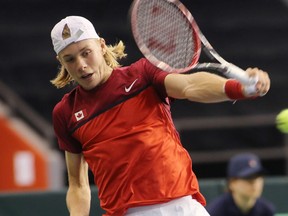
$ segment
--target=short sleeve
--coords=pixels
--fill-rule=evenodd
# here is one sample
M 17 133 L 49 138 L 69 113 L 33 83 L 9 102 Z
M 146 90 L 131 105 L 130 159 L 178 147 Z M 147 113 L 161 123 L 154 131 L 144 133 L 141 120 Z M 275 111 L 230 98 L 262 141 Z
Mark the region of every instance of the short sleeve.
M 60 102 L 54 107 L 52 115 L 53 119 L 53 125 L 55 133 L 57 138 L 58 144 L 60 149 L 63 150 L 73 153 L 80 153 L 82 152 L 82 148 L 80 143 L 74 138 L 72 136 L 67 127 L 67 122 L 65 116 L 65 107 L 63 104 L 63 100 Z
M 155 66 L 146 59 L 143 59 L 143 64 L 147 78 L 152 84 L 160 96 L 160 97 L 164 99 L 165 98 L 168 96 L 166 90 L 164 82 L 165 78 L 169 73 L 164 71 L 163 71 Z

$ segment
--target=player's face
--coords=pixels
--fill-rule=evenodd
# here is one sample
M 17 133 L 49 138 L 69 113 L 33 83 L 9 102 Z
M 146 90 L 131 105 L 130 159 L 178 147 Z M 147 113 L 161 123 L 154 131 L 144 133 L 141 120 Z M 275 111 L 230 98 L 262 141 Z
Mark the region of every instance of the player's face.
M 106 51 L 105 41 L 102 39 L 99 40 L 95 39 L 87 39 L 69 45 L 59 53 L 58 58 L 61 63 L 66 69 L 73 79 L 81 86 L 86 90 L 90 90 L 99 85 L 105 82 L 109 77 L 113 69 L 106 65 L 104 57 L 103 57 Z
M 230 189 L 232 192 L 233 193 L 239 197 L 241 197 L 244 199 L 256 199 L 260 197 L 262 193 L 263 190 L 264 180 L 262 176 L 258 176 L 256 177 L 245 179 L 237 179 L 231 180 L 231 181 L 229 185 Z

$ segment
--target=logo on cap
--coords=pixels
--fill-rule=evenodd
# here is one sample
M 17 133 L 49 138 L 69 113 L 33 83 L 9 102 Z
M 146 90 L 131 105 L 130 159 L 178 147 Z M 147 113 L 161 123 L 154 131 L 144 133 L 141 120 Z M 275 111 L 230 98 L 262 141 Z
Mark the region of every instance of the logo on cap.
M 249 161 L 249 165 L 252 169 L 253 168 L 257 166 L 257 161 L 253 159 Z
M 64 40 L 71 37 L 71 33 L 70 29 L 66 23 L 65 25 L 62 32 L 62 36 L 63 40 Z

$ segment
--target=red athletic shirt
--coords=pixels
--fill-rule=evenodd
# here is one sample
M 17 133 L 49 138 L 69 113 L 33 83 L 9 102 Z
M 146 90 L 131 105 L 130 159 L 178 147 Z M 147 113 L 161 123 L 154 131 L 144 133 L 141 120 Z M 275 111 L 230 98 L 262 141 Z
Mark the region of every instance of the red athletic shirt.
M 183 147 L 180 141 L 179 136 L 172 121 L 170 110 L 170 103 L 164 85 L 164 80 L 167 74 L 152 65 L 144 58 L 129 66 L 115 69 L 107 81 L 103 84 L 90 91 L 86 91 L 79 86 L 67 94 L 63 98 L 55 107 L 53 111 L 53 122 L 56 135 L 61 149 L 73 153 L 83 153 L 86 160 L 95 177 L 95 183 L 99 190 L 100 205 L 106 211 L 105 215 L 121 216 L 130 207 L 161 203 L 169 200 L 187 195 L 191 195 L 205 206 L 205 198 L 200 194 L 197 179 L 192 170 L 192 162 L 188 153 Z

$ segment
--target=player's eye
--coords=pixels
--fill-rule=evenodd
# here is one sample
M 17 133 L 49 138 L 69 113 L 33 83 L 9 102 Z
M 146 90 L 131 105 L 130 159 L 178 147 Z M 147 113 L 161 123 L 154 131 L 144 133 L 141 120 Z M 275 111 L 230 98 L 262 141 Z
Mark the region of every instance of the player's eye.
M 86 49 L 88 50 L 85 50 L 82 54 L 84 57 L 88 56 L 92 51 L 90 49 Z
M 72 57 L 65 57 L 64 60 L 66 63 L 73 62 L 74 60 L 74 58 Z

